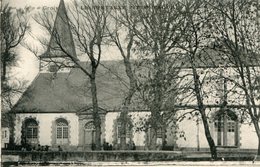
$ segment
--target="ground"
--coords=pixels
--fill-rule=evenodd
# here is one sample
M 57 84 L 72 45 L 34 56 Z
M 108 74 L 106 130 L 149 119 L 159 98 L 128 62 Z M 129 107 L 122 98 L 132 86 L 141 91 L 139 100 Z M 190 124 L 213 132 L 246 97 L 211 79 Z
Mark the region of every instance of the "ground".
M 70 164 L 63 165 L 59 164 L 55 164 L 49 165 L 50 167 L 59 166 L 72 166 L 70 167 L 77 166 L 94 166 L 99 167 L 97 166 L 108 167 L 116 167 L 120 166 L 125 167 L 130 167 L 134 166 L 139 167 L 156 166 L 163 167 L 173 166 L 175 167 L 192 166 L 198 167 L 213 166 L 227 166 L 242 167 L 247 166 L 245 167 L 252 166 L 260 166 L 260 162 L 258 161 L 259 162 L 245 161 L 229 161 L 225 162 L 217 161 L 213 162 L 207 161 L 171 161 L 167 162 L 87 162 L 83 164 L 80 165 Z M 38 164 L 32 164 L 30 165 L 20 165 L 18 166 L 22 166 L 31 167 L 38 166 Z
M 14 162 L 8 162 L 2 163 L 2 167 L 17 166 L 33 167 L 38 166 L 48 166 L 52 167 L 57 166 L 67 166 L 71 167 L 76 166 L 91 166 L 100 167 L 98 166 L 107 167 L 121 167 L 119 166 L 126 167 L 141 167 L 154 166 L 165 167 L 172 166 L 176 167 L 189 166 L 199 167 L 212 166 L 227 166 L 240 167 L 247 166 L 245 167 L 252 166 L 260 166 L 260 159 L 256 157 L 256 160 L 247 159 L 246 161 L 240 161 L 242 160 L 235 161 L 233 160 L 229 161 L 225 159 L 214 161 L 206 160 L 198 156 L 193 155 L 193 161 L 192 159 L 184 160 L 178 160 L 172 161 L 174 160 L 166 161 L 91 161 L 93 162 L 87 161 L 83 162 L 75 161 L 52 161 L 45 163 L 42 161 L 32 161 L 24 162 L 22 163 L 18 161 Z M 194 160 L 195 156 L 197 158 Z M 3 161 L 3 156 L 2 159 Z

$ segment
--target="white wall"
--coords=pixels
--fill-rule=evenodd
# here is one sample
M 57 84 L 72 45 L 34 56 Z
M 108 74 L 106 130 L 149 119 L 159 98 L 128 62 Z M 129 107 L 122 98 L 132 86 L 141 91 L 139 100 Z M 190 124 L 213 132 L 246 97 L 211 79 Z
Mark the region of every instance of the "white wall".
M 184 131 L 185 133 L 186 140 L 183 139 L 185 138 L 179 138 L 177 141 L 178 146 L 181 147 L 186 147 L 197 148 L 197 133 L 198 129 L 197 128 L 196 121 L 192 119 L 191 120 L 185 119 L 183 121 L 179 123 L 179 131 Z M 239 127 L 239 133 L 238 131 L 240 147 L 242 149 L 257 149 L 258 147 L 258 139 L 253 125 L 245 124 L 240 124 Z M 200 120 L 199 127 L 199 138 L 200 148 L 207 148 L 209 147 L 205 136 L 204 127 L 201 121 Z M 214 134 L 213 124 L 209 122 L 209 126 L 213 139 L 216 134 L 215 132 Z
M 120 113 L 114 112 L 110 112 L 112 113 L 107 113 L 105 120 L 105 138 L 106 142 L 111 143 L 112 145 L 113 141 L 113 125 L 116 119 L 118 118 L 119 114 Z M 145 137 L 145 132 L 136 132 L 135 127 L 133 130 L 133 140 L 136 146 L 144 146 L 145 142 L 144 143 Z M 130 113 L 130 114 L 133 120 L 133 124 L 136 125 L 138 121 L 137 117 L 138 118 L 143 117 L 148 113 L 146 112 L 140 112 L 136 113 Z
M 184 147 L 193 148 L 197 148 L 198 146 L 198 141 L 199 143 L 199 147 L 202 148 L 208 148 L 208 144 L 206 139 L 204 131 L 204 127 L 201 121 L 200 121 L 198 126 L 196 122 L 196 121 L 192 119 L 191 120 L 185 119 L 179 123 L 179 133 L 182 131 L 185 132 L 184 137 L 179 137 L 179 134 L 178 135 L 179 139 L 178 137 L 177 143 L 178 147 Z M 198 133 L 198 137 L 197 135 Z
M 240 130 L 241 131 L 240 138 L 240 144 L 241 144 L 240 148 L 247 149 L 257 149 L 258 147 L 258 140 L 257 135 L 256 133 L 253 125 L 243 124 L 242 123 Z
M 145 134 L 147 134 L 143 131 L 137 131 L 135 127 L 133 129 L 133 140 L 136 146 L 144 146 L 145 144 Z M 147 118 L 149 114 L 146 112 L 137 112 L 135 113 L 130 113 L 131 117 L 133 121 L 133 125 L 136 126 L 134 125 L 138 125 L 138 123 L 140 120 L 138 119 L 143 118 Z
M 105 138 L 106 142 L 110 143 L 111 145 L 113 142 L 113 126 L 114 122 L 119 115 L 119 113 L 115 112 L 110 112 L 112 113 L 107 113 L 105 119 Z
M 35 118 L 36 120 L 39 124 L 39 141 L 41 145 L 51 145 L 52 139 L 51 140 L 52 133 L 51 135 L 52 129 L 52 122 L 59 118 L 63 118 L 67 120 L 69 124 L 70 130 L 69 138 L 70 144 L 71 145 L 78 145 L 78 140 L 79 142 L 78 135 L 79 137 L 78 130 L 78 117 L 76 114 L 72 113 L 64 113 L 58 114 L 46 113 L 42 113 L 38 114 L 17 114 L 16 116 L 15 129 L 15 141 L 17 144 L 21 144 L 21 130 L 23 121 L 27 118 Z
M 21 131 L 22 123 L 25 119 L 31 117 L 36 119 L 39 123 L 39 141 L 41 145 L 51 145 L 51 139 L 52 123 L 58 118 L 62 118 L 66 119 L 69 123 L 70 128 L 70 145 L 78 146 L 79 136 L 78 128 L 79 130 L 78 123 L 78 117 L 75 113 L 61 114 L 53 114 L 47 113 L 45 114 L 16 114 L 15 133 L 15 141 L 17 144 L 21 144 Z M 200 148 L 208 148 L 208 144 L 205 135 L 203 126 L 201 121 L 199 124 L 199 129 L 197 129 L 196 121 L 192 119 L 185 119 L 179 123 L 179 132 L 184 130 L 186 140 L 183 138 L 179 138 L 177 141 L 177 145 L 180 147 L 188 147 L 197 148 L 197 132 L 199 132 L 199 140 Z M 254 125 L 246 125 L 242 124 L 240 128 L 240 148 L 245 149 L 257 149 L 258 143 L 257 136 L 254 129 Z M 113 124 L 119 113 L 109 113 L 106 115 L 105 128 L 105 138 L 107 142 L 112 143 L 113 141 Z M 145 142 L 145 132 L 134 132 L 133 140 L 137 146 L 144 146 Z M 137 117 L 145 117 L 146 113 L 131 113 L 135 125 L 138 121 Z M 211 124 L 209 128 L 212 128 Z

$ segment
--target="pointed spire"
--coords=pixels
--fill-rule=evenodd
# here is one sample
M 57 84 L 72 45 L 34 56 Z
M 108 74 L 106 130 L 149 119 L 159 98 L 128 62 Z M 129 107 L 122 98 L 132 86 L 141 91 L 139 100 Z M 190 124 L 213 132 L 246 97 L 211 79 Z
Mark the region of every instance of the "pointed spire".
M 63 53 L 65 52 L 61 50 L 61 47 L 70 55 L 76 58 L 77 59 L 74 42 L 73 39 L 70 27 L 69 21 L 64 2 L 64 0 L 60 0 L 60 3 L 58 8 L 56 17 L 49 44 L 47 50 L 41 57 L 42 58 L 64 57 L 67 57 L 66 53 Z

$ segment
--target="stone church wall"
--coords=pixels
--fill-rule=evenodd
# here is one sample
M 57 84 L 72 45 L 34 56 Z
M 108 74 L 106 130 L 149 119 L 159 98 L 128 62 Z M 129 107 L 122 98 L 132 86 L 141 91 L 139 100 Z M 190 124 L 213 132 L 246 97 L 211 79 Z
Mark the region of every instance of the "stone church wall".
M 55 122 L 58 118 L 62 118 L 67 120 L 69 128 L 69 146 L 79 146 L 79 136 L 80 138 L 79 129 L 79 119 L 77 115 L 73 113 L 69 113 L 65 114 L 64 113 L 56 114 L 48 113 L 32 114 L 27 113 L 27 114 L 16 114 L 15 131 L 15 141 L 17 145 L 21 144 L 22 129 L 22 125 L 25 120 L 31 118 L 35 119 L 38 123 L 38 141 L 40 145 L 46 145 L 53 146 L 53 130 L 54 132 L 53 126 Z M 201 119 L 198 125 L 195 119 L 187 117 L 178 123 L 177 133 L 175 134 L 172 133 L 172 127 L 168 127 L 166 137 L 167 145 L 174 145 L 175 141 L 178 148 L 192 148 L 196 149 L 200 148 L 208 148 L 208 144 L 205 136 L 204 129 Z M 258 145 L 257 138 L 253 125 L 238 123 L 238 145 L 235 147 L 242 149 L 256 149 Z M 115 132 L 113 124 L 120 114 L 116 112 L 111 113 L 107 113 L 105 117 L 104 127 L 103 138 L 102 142 L 108 142 L 112 145 Z M 134 128 L 133 133 L 133 141 L 137 147 L 145 149 L 145 142 L 146 132 L 137 132 Z M 148 113 L 131 113 L 133 120 L 134 125 L 138 125 L 138 117 L 145 117 Z M 216 139 L 216 132 L 214 132 L 214 125 L 212 121 L 209 121 L 209 127 L 211 131 L 213 139 Z
M 46 113 L 41 113 L 39 114 L 17 114 L 16 116 L 15 129 L 15 143 L 17 144 L 21 144 L 22 129 L 22 125 L 25 120 L 29 118 L 31 118 L 35 119 L 38 123 L 38 141 L 40 145 L 47 145 L 51 146 L 53 142 L 53 125 L 58 118 L 62 118 L 66 120 L 67 120 L 68 124 L 69 132 L 69 145 L 73 146 L 77 146 L 79 141 L 78 136 L 79 136 L 78 131 L 78 117 L 76 114 L 72 113 L 62 113 L 58 114 Z

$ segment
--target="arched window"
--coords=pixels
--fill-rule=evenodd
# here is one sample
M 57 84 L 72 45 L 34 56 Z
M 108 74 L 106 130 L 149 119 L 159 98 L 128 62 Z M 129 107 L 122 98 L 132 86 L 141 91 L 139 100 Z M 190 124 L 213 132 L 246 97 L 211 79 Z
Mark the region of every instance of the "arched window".
M 237 118 L 236 114 L 232 111 L 231 110 L 228 110 L 224 111 L 220 111 L 215 115 L 214 120 L 214 127 L 215 131 L 214 136 L 214 140 L 217 146 L 237 146 L 238 144 L 238 125 Z
M 4 137 L 2 138 L 7 138 L 7 130 L 4 130 Z
M 95 130 L 95 126 L 94 126 L 93 122 L 90 122 L 85 124 L 85 129 L 88 130 Z
M 2 139 L 6 138 L 5 137 L 5 131 L 2 131 Z
M 27 119 L 25 122 L 25 135 L 24 133 L 25 140 L 27 144 L 37 144 L 38 142 L 38 124 L 36 120 L 34 119 Z
M 68 122 L 64 119 L 60 118 L 56 120 L 56 143 L 60 145 L 67 144 L 68 144 L 69 133 L 68 130 Z

